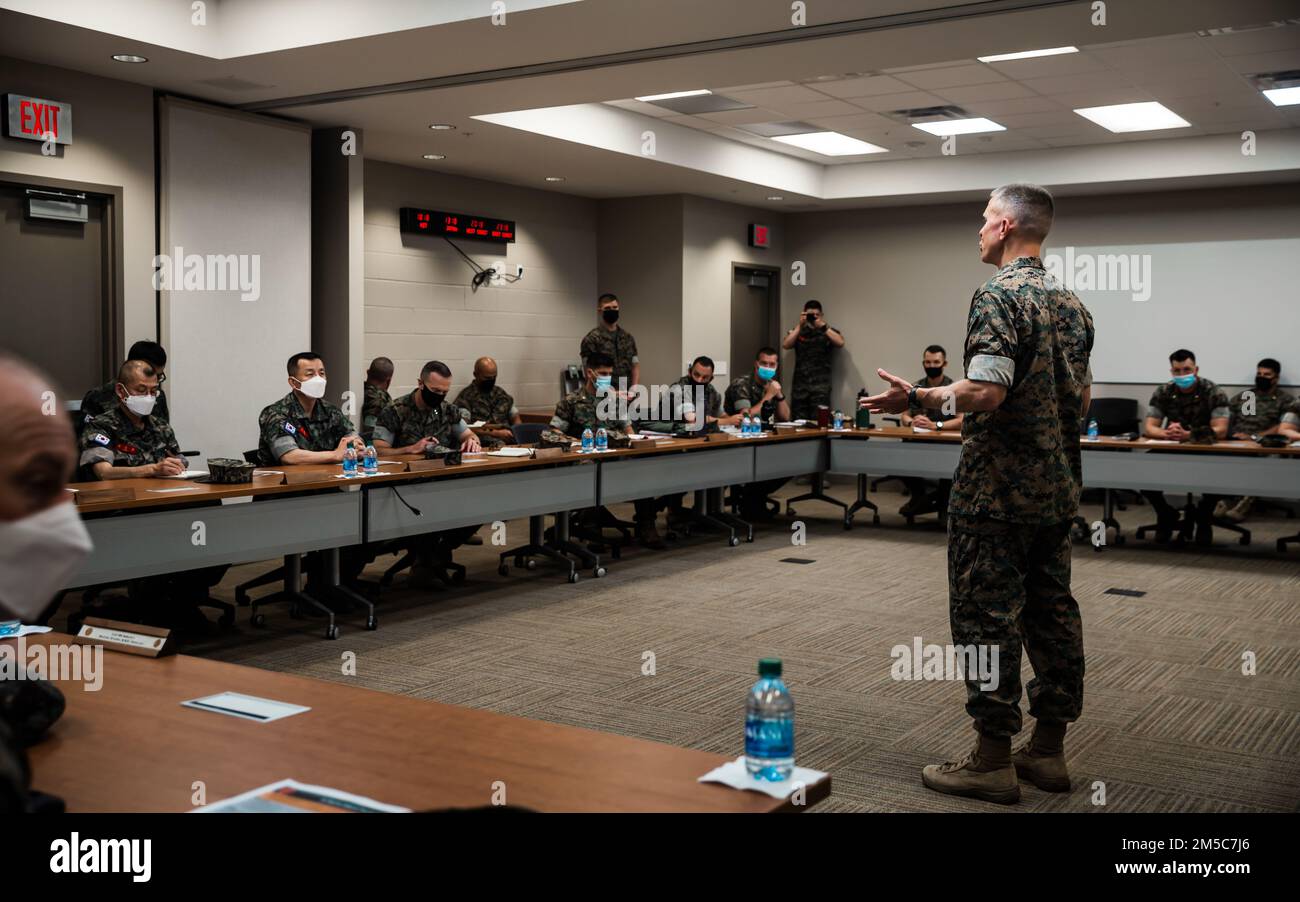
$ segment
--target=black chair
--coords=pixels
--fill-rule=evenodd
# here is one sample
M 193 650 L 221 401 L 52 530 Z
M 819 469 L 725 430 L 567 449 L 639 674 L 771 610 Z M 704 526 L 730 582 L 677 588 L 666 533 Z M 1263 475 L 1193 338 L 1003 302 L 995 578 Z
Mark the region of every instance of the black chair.
M 1173 527 L 1176 543 L 1185 544 L 1191 541 L 1194 533 L 1198 510 L 1193 493 L 1187 493 L 1185 503 L 1179 511 L 1179 519 Z M 1222 517 L 1210 517 L 1212 527 L 1224 529 L 1237 534 L 1239 544 L 1245 546 L 1251 544 L 1252 537 L 1250 530 Z M 1144 538 L 1147 533 L 1157 531 L 1159 523 L 1140 526 L 1135 533 L 1139 539 Z
M 1139 423 L 1139 407 L 1137 399 L 1127 398 L 1094 398 L 1091 402 L 1087 415 L 1081 419 L 1080 435 L 1086 434 L 1089 422 L 1093 419 L 1097 420 L 1100 435 L 1113 435 L 1138 431 Z
M 542 432 L 549 428 L 546 423 L 521 423 L 510 426 L 516 444 L 535 444 L 540 440 Z

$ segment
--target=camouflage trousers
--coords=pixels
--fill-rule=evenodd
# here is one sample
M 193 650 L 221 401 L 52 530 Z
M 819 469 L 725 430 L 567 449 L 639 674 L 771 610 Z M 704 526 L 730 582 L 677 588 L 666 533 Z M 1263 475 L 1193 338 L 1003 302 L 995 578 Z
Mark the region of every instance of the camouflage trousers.
M 819 405 L 825 405 L 829 407 L 831 403 L 831 391 L 829 383 L 819 383 L 807 384 L 796 380 L 790 395 L 791 411 L 792 419 L 801 419 L 816 420 Z
M 967 679 L 967 709 L 981 735 L 1009 738 L 1021 730 L 1021 645 L 1027 651 L 1035 676 L 1028 684 L 1029 714 L 1039 720 L 1067 723 L 1078 719 L 1082 708 L 1084 680 L 1084 651 L 1079 607 L 1070 590 L 1071 554 L 1069 523 L 1033 526 L 955 516 L 949 518 L 948 562 L 952 640 L 954 645 L 998 647 L 998 681 L 995 688 L 981 689 L 980 679 Z

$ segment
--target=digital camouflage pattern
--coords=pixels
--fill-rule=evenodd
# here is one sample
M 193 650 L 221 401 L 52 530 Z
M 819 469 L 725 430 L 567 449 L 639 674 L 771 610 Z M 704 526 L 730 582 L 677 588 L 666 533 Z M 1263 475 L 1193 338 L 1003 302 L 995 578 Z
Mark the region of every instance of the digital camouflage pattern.
M 1211 420 L 1230 417 L 1230 406 L 1226 393 L 1210 380 L 1198 377 L 1191 391 L 1181 391 L 1172 380 L 1157 388 L 1150 399 L 1146 417 L 1162 419 L 1167 423 L 1179 422 L 1191 433 L 1194 441 L 1212 440 Z
M 94 480 L 93 465 L 101 461 L 110 463 L 115 467 L 133 467 L 156 463 L 169 456 L 180 457 L 180 449 L 172 428 L 166 420 L 151 416 L 142 418 L 141 425 L 137 428 L 118 404 L 112 408 L 91 419 L 86 425 L 79 440 L 80 457 L 79 462 L 83 477 L 88 480 Z
M 792 418 L 816 420 L 818 405 L 830 406 L 831 390 L 832 354 L 836 349 L 831 343 L 827 333 L 829 328 L 817 328 L 809 325 L 805 320 L 801 325 L 794 348 L 795 362 L 790 395 Z
M 490 392 L 485 393 L 477 382 L 471 382 L 456 397 L 455 404 L 466 422 L 476 422 L 481 421 L 492 426 L 509 428 L 518 411 L 511 396 L 498 385 L 494 385 Z M 505 442 L 490 436 L 480 436 L 481 445 L 486 448 L 494 448 L 504 446 Z
M 1296 403 L 1296 397 L 1278 387 L 1266 394 L 1252 388 L 1239 393 L 1230 401 L 1230 422 L 1228 431 L 1230 436 L 1237 433 L 1252 434 L 1260 434 L 1280 423 L 1285 415 Z M 1252 399 L 1254 406 L 1254 415 L 1244 413 L 1244 409 Z
M 695 411 L 696 387 L 688 373 L 671 385 L 681 389 L 680 401 L 675 393 L 671 395 L 674 408 L 675 419 L 671 421 L 648 420 L 641 423 L 642 428 L 662 432 L 682 431 L 689 432 L 699 425 L 699 420 L 694 424 L 687 424 L 684 420 L 685 414 Z M 704 385 L 704 418 L 722 416 L 722 397 L 712 383 Z
M 458 407 L 445 400 L 435 408 L 420 407 L 416 399 L 419 389 L 392 402 L 381 414 L 374 433 L 376 439 L 384 441 L 394 448 L 402 448 L 413 444 L 426 437 L 433 439 L 438 448 L 459 449 L 461 434 L 467 430 Z
M 81 401 L 82 428 L 95 417 L 118 407 L 118 398 L 115 391 L 117 382 L 110 381 L 87 392 Z M 169 409 L 165 392 L 160 388 L 154 410 L 151 415 L 170 422 Z
M 367 445 L 372 444 L 374 427 L 378 422 L 379 416 L 392 400 L 390 394 L 385 390 L 367 381 L 364 385 L 364 397 L 360 435 Z
M 1089 359 L 1094 339 L 1093 317 L 1074 294 L 1047 275 L 1040 257 L 1020 257 L 1003 266 L 973 297 L 968 318 L 965 364 L 968 379 L 998 383 L 1008 387 L 1005 399 L 996 410 L 966 413 L 962 424 L 963 445 L 954 476 L 949 506 L 950 514 L 1033 525 L 1062 523 L 1075 515 L 1081 492 L 1080 424 L 1083 394 L 1090 381 Z
M 293 391 L 283 398 L 264 408 L 259 415 L 259 452 L 264 465 L 275 465 L 284 454 L 296 448 L 315 452 L 335 450 L 344 437 L 356 433 L 352 424 L 339 408 L 322 399 L 316 400 L 311 416 L 307 415 Z
M 557 406 L 549 426 L 542 434 L 542 441 L 563 442 L 566 436 L 577 439 L 587 427 L 594 431 L 603 426 L 610 433 L 625 433 L 630 427 L 630 422 L 613 417 L 602 417 L 597 413 L 601 400 L 585 385 L 579 391 L 568 394 Z M 611 401 L 610 408 L 616 408 L 615 402 Z
M 949 521 L 948 559 L 952 642 L 958 646 L 998 648 L 998 686 L 982 690 L 980 678 L 967 679 L 967 710 L 980 733 L 993 737 L 1012 737 L 1021 730 L 1021 646 L 1027 651 L 1035 675 L 1028 685 L 1029 713 L 1039 720 L 1066 723 L 1076 720 L 1082 711 L 1085 667 L 1080 610 L 1070 591 L 1071 550 L 1070 523 L 1030 525 L 993 520 L 952 517 Z
M 928 377 L 922 374 L 922 377 L 914 382 L 914 385 L 928 388 L 933 387 L 941 387 L 953 384 L 953 379 L 945 374 L 941 379 L 937 386 L 933 386 L 927 381 Z M 925 411 L 919 403 L 909 403 L 908 414 L 914 417 L 924 412 L 928 417 L 933 411 L 929 412 Z
M 601 326 L 594 328 L 582 339 L 580 352 L 584 365 L 591 355 L 598 352 L 606 354 L 613 359 L 613 379 L 616 388 L 620 378 L 631 379 L 632 367 L 638 360 L 636 341 L 632 335 L 620 326 L 611 331 Z
M 756 374 L 752 372 L 735 380 L 727 389 L 725 395 L 725 408 L 730 413 L 736 413 L 758 403 L 763 398 L 767 383 L 760 381 Z M 770 422 L 776 415 L 778 403 L 774 398 L 763 403 L 760 413 L 764 423 Z

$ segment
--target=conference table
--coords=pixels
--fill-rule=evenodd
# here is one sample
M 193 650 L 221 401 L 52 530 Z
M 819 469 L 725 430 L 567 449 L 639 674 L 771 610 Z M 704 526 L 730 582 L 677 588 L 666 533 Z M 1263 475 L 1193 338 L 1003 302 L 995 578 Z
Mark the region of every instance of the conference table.
M 750 813 L 803 810 L 829 797 L 832 779 L 826 775 L 785 800 L 697 780 L 732 758 L 650 741 L 457 706 L 184 655 L 155 658 L 105 651 L 97 691 L 83 691 L 82 679 L 57 680 L 68 708 L 43 740 L 28 750 L 36 789 L 64 798 L 70 812 L 180 812 L 193 808 L 197 782 L 210 803 L 288 778 L 418 810 L 481 808 L 499 802 L 543 812 L 693 812 Z M 266 723 L 183 707 L 182 702 L 224 692 L 236 692 L 309 707 L 309 711 Z M 22 637 L 26 645 L 65 646 L 72 638 L 56 632 Z M 737 748 L 743 732 L 737 714 Z

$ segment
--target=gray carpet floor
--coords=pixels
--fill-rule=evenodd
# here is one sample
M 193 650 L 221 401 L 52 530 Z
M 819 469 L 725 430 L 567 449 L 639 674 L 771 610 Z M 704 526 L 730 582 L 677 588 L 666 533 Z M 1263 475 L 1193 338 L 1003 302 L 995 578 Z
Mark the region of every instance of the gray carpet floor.
M 1283 556 L 1272 553 L 1274 538 L 1300 530 L 1300 521 L 1260 515 L 1248 524 L 1257 534 L 1250 549 L 1221 533 L 1212 552 L 1133 541 L 1132 528 L 1153 518 L 1145 505 L 1120 513 L 1130 542 L 1098 552 L 1076 544 L 1073 586 L 1083 612 L 1087 661 L 1085 711 L 1066 739 L 1074 790 L 1052 795 L 1025 785 L 1021 804 L 1005 807 L 942 796 L 921 786 L 920 767 L 961 754 L 973 740 L 961 682 L 893 680 L 890 651 L 897 644 L 949 642 L 945 536 L 931 515 L 909 528 L 895 512 L 903 497 L 881 491 L 882 524 L 873 528 L 868 517 L 846 533 L 834 508 L 808 501 L 796 507 L 807 528 L 807 544 L 794 547 L 786 519 L 763 525 L 755 542 L 732 548 L 709 534 L 680 539 L 668 553 L 631 549 L 599 580 L 587 573 L 573 586 L 545 565 L 499 577 L 489 529 L 483 546 L 461 549 L 470 574 L 464 586 L 420 591 L 404 587 L 404 574 L 383 597 L 378 631 L 365 632 L 356 617 L 345 621 L 340 641 L 324 641 L 318 621 L 293 620 L 284 607 L 267 608 L 268 628 L 253 629 L 242 610 L 235 631 L 184 649 L 211 658 L 732 755 L 742 753 L 744 699 L 759 657 L 780 656 L 796 705 L 798 764 L 832 772 L 835 792 L 819 811 L 1295 811 L 1300 805 L 1300 547 Z M 270 563 L 233 568 L 215 594 L 230 600 L 235 584 L 269 569 Z M 507 524 L 509 547 L 527 540 L 526 522 Z M 838 477 L 831 493 L 851 500 L 851 479 Z M 342 653 L 356 653 L 356 676 L 342 675 Z M 395 559 L 384 556 L 366 571 L 375 580 Z M 1243 654 L 1255 657 L 1256 675 L 1242 675 Z M 1107 594 L 1108 589 L 1136 589 L 1141 597 Z M 807 490 L 791 483 L 780 496 Z M 651 653 L 655 674 L 642 674 Z

